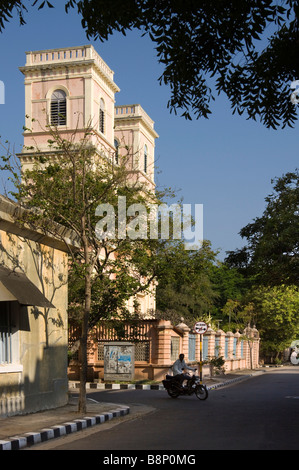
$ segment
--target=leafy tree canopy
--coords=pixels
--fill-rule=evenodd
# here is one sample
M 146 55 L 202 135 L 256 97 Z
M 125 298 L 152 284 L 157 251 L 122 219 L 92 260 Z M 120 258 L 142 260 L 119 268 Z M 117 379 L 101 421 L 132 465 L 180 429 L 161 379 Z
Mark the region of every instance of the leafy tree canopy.
M 263 124 L 270 128 L 292 126 L 297 119 L 296 106 L 290 99 L 291 92 L 290 85 L 292 81 L 299 79 L 299 31 L 298 27 L 299 9 L 297 0 L 281 0 L 280 2 L 268 0 L 216 0 L 212 1 L 178 0 L 109 0 L 67 0 L 65 6 L 66 12 L 75 7 L 82 18 L 82 25 L 86 32 L 87 37 L 104 41 L 116 31 L 124 33 L 135 28 L 149 36 L 155 45 L 159 62 L 165 67 L 159 81 L 170 86 L 171 94 L 168 105 L 171 111 L 180 113 L 189 120 L 194 116 L 207 118 L 211 112 L 210 104 L 217 93 L 224 92 L 230 101 L 233 113 L 246 114 L 249 119 L 260 119 Z M 16 10 L 21 23 L 25 23 L 25 15 L 29 2 L 19 0 L 13 1 L 3 0 L 0 7 L 0 31 L 4 30 L 5 24 Z M 40 9 L 46 6 L 53 7 L 54 1 L 35 0 L 32 5 Z
M 231 267 L 224 263 L 220 263 L 213 265 L 210 276 L 210 278 L 214 289 L 218 294 L 217 298 L 215 299 L 214 304 L 213 314 L 217 316 L 218 319 L 220 319 L 221 312 L 224 306 L 229 299 L 233 299 L 240 302 L 244 295 L 251 286 L 251 280 L 242 275 L 237 268 Z
M 236 267 L 246 275 L 255 276 L 255 282 L 267 285 L 293 284 L 298 286 L 299 273 L 299 169 L 294 172 L 290 172 L 274 180 L 273 193 L 266 197 L 266 208 L 262 216 L 257 218 L 251 223 L 241 229 L 240 235 L 247 240 L 247 246 L 239 250 L 229 252 L 225 262 L 230 266 Z
M 223 322 L 220 327 L 226 331 L 245 331 L 248 324 L 257 328 L 261 340 L 260 345 L 260 353 L 263 358 L 271 361 L 277 359 L 283 352 L 286 348 L 290 347 L 292 340 L 298 338 L 299 330 L 298 310 L 299 304 L 299 291 L 296 285 L 283 285 L 277 286 L 258 286 L 248 290 L 241 300 L 236 300 L 228 299 L 222 310 L 223 314 Z
M 195 251 L 189 251 L 184 249 L 183 243 L 173 243 L 169 244 L 166 254 L 161 259 L 159 282 L 157 286 L 157 317 L 170 320 L 174 325 L 179 324 L 183 316 L 184 322 L 190 326 L 194 325 L 195 320 L 202 319 L 209 313 L 212 308 L 214 301 L 217 297 L 217 293 L 214 289 L 210 277 L 211 271 L 217 254 L 213 252 L 208 241 L 204 241 L 202 247 Z
M 266 356 L 278 357 L 286 348 L 290 347 L 292 340 L 298 338 L 299 330 L 299 321 L 298 317 L 299 301 L 299 291 L 297 286 L 286 286 L 282 285 L 271 287 L 261 287 L 254 290 L 251 294 L 251 301 L 253 305 L 256 318 L 256 325 L 261 337 L 261 353 Z

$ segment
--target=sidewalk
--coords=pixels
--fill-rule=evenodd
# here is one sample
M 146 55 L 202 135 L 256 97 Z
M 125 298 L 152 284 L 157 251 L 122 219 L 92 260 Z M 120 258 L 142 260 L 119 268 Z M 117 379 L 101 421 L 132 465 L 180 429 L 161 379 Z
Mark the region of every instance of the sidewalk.
M 132 411 L 129 406 L 103 402 L 99 403 L 88 398 L 87 405 L 87 415 L 79 414 L 77 410 L 77 399 L 70 397 L 69 403 L 62 407 L 32 414 L 15 416 L 0 418 L 0 450 L 17 450 L 56 438 L 93 426 L 103 423 L 107 421 L 127 415 Z M 236 371 L 211 378 L 202 380 L 209 390 L 211 390 L 243 380 L 261 372 L 262 371 Z M 164 389 L 163 385 L 106 384 L 91 383 L 87 385 L 87 389 L 96 389 L 100 390 L 107 389 L 129 389 L 160 390 Z M 77 382 L 69 382 L 69 388 L 70 392 L 77 390 Z

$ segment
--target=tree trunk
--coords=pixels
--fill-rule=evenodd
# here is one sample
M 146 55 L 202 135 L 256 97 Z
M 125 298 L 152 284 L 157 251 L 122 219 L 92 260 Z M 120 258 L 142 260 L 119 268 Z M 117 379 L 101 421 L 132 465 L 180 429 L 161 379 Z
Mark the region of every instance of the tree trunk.
M 87 271 L 85 277 L 85 298 L 84 315 L 82 325 L 82 329 L 80 341 L 81 351 L 81 357 L 80 380 L 78 411 L 86 414 L 86 387 L 88 366 L 87 355 L 87 350 L 89 326 L 89 321 L 91 305 L 91 271 L 90 267 L 87 267 Z
M 78 411 L 86 414 L 86 393 L 87 371 L 87 349 L 88 327 L 88 318 L 89 316 L 85 309 L 84 316 L 80 341 L 80 381 L 79 394 Z

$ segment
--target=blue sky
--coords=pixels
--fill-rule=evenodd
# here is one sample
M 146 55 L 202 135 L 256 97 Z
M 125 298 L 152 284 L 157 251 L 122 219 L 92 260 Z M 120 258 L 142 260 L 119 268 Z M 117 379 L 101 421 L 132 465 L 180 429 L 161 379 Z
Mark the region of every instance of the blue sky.
M 24 91 L 23 76 L 17 67 L 25 65 L 25 51 L 85 45 L 91 43 L 115 73 L 114 78 L 121 90 L 116 96 L 116 105 L 139 103 L 155 122 L 155 128 L 159 135 L 156 144 L 157 184 L 179 190 L 178 195 L 188 204 L 203 204 L 204 216 L 204 238 L 210 240 L 214 250 L 220 250 L 219 259 L 223 259 L 226 251 L 242 247 L 245 243 L 238 234 L 241 228 L 263 213 L 265 206 L 265 197 L 272 192 L 271 179 L 299 167 L 298 150 L 298 123 L 294 129 L 268 130 L 261 123 L 249 121 L 244 117 L 233 116 L 225 96 L 218 97 L 212 106 L 213 113 L 209 120 L 201 119 L 190 122 L 181 117 L 170 114 L 167 105 L 170 94 L 168 87 L 158 85 L 158 79 L 163 69 L 158 63 L 153 43 L 136 31 L 124 36 L 115 33 L 107 42 L 88 41 L 80 22 L 80 17 L 74 12 L 64 14 L 63 2 L 55 1 L 55 9 L 31 10 L 27 17 L 27 24 L 20 27 L 17 17 L 12 20 L 0 36 L 0 79 L 5 85 L 5 104 L 0 105 L 0 134 L 3 140 L 8 140 L 19 151 L 23 143 L 22 130 L 24 123 Z

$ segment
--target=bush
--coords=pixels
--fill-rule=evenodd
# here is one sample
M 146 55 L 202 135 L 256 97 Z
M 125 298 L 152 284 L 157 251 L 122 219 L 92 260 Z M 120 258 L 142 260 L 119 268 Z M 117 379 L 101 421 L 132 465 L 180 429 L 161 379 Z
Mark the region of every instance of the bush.
M 209 358 L 208 363 L 210 367 L 210 372 L 211 376 L 214 375 L 214 371 L 217 375 L 218 374 L 222 372 L 223 374 L 224 370 L 225 361 L 222 355 L 218 357 Z

